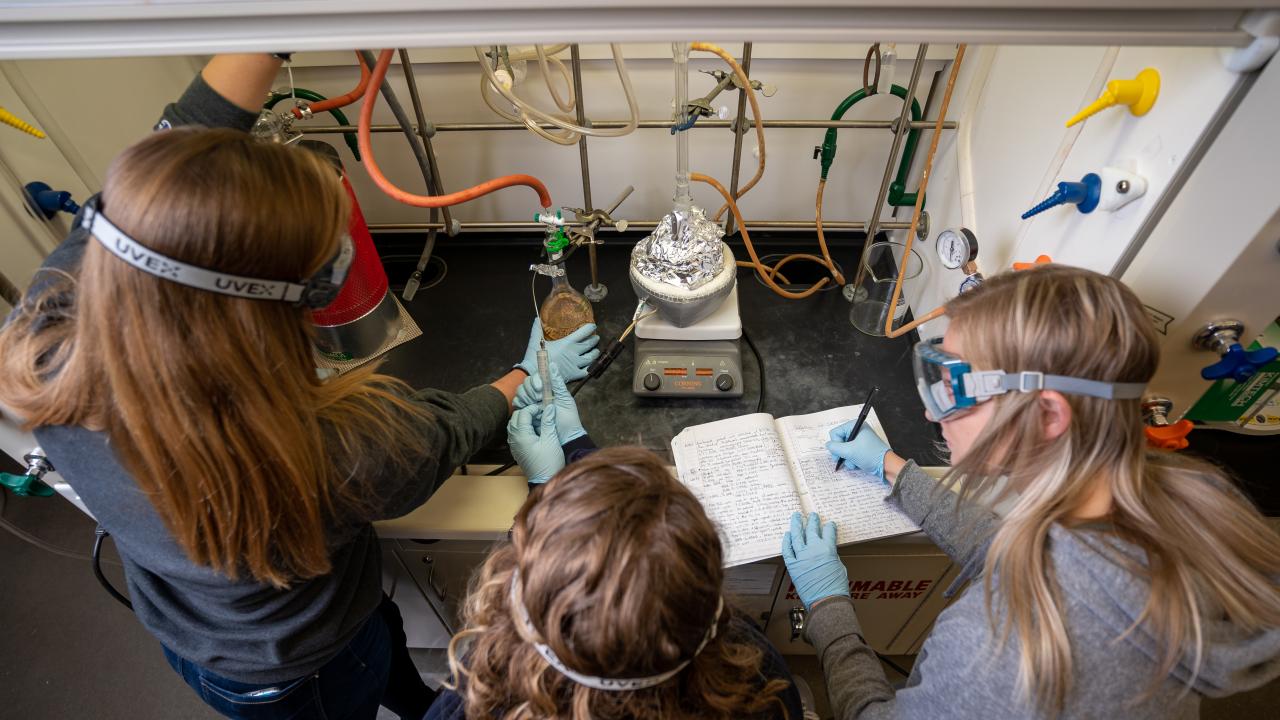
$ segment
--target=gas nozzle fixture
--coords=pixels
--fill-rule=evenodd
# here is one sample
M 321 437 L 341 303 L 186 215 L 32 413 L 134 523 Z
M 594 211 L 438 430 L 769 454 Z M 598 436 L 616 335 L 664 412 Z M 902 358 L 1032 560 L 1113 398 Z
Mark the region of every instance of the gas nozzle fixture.
M 1190 420 L 1183 419 L 1173 423 L 1168 421 L 1168 414 L 1172 409 L 1172 401 L 1163 397 L 1146 397 L 1142 403 L 1142 412 L 1145 425 L 1144 432 L 1148 445 L 1157 449 L 1180 451 L 1188 446 L 1187 436 L 1195 426 Z
M 1094 173 L 1088 173 L 1078 182 L 1058 182 L 1057 188 L 1051 196 L 1020 215 L 1024 220 L 1057 206 L 1068 204 L 1075 204 L 1079 212 L 1087 214 L 1092 212 L 1098 206 L 1102 181 L 1100 176 Z
M 0 485 L 8 489 L 18 496 L 29 496 L 48 497 L 54 494 L 53 488 L 43 482 L 42 478 L 49 472 L 54 470 L 42 449 L 37 447 L 31 450 L 23 459 L 27 466 L 24 474 L 0 473 Z
M 1201 370 L 1201 377 L 1206 380 L 1232 379 L 1238 382 L 1244 382 L 1254 375 L 1260 368 L 1276 360 L 1280 352 L 1271 347 L 1261 347 L 1246 351 L 1239 340 L 1244 331 L 1244 324 L 1237 320 L 1227 319 L 1212 322 L 1203 327 L 1193 336 L 1192 343 L 1193 347 L 1203 350 L 1211 350 L 1221 355 L 1220 360 L 1207 366 Z
M 1154 68 L 1145 68 L 1132 80 L 1113 80 L 1107 83 L 1107 88 L 1100 97 L 1066 122 L 1066 127 L 1070 127 L 1105 109 L 1119 105 L 1127 106 L 1133 116 L 1145 115 L 1153 106 L 1158 96 L 1160 87 L 1160 75 Z
M 1147 180 L 1136 173 L 1121 167 L 1104 167 L 1099 173 L 1088 173 L 1078 182 L 1059 182 L 1053 194 L 1021 215 L 1024 220 L 1060 205 L 1075 204 L 1078 211 L 1087 215 L 1096 209 L 1113 212 L 1143 196 L 1147 188 Z

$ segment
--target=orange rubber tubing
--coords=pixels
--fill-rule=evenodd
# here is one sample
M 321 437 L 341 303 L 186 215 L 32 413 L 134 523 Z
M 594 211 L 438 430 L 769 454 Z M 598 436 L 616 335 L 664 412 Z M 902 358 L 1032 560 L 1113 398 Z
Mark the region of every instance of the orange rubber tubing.
M 341 96 L 317 102 L 309 106 L 312 113 L 316 114 L 338 108 L 344 107 L 353 103 L 363 95 L 369 82 L 370 72 L 364 63 L 359 51 L 356 51 L 357 63 L 361 71 L 361 77 L 359 82 L 353 90 Z M 303 114 L 300 109 L 295 107 L 292 112 L 296 118 L 301 119 Z
M 722 48 L 714 44 L 703 42 L 691 42 L 690 51 L 700 51 L 715 54 L 728 64 L 746 93 L 750 104 L 759 148 L 759 156 L 756 173 L 736 194 L 735 199 L 740 199 L 758 183 L 765 171 L 766 161 L 765 139 L 761 113 L 755 93 L 745 72 L 732 56 Z M 715 212 L 712 220 L 719 221 L 729 206 L 727 202 Z
M 388 49 L 382 51 L 365 89 L 358 127 L 358 144 L 363 160 L 363 164 L 371 179 L 384 193 L 398 201 L 411 206 L 431 208 L 457 205 L 507 187 L 526 186 L 537 192 L 541 209 L 552 208 L 552 200 L 546 186 L 539 180 L 529 175 L 519 174 L 496 178 L 457 192 L 436 196 L 415 195 L 398 188 L 382 174 L 377 164 L 372 150 L 370 128 L 373 112 L 381 86 L 391 62 L 394 50 Z
M 757 271 L 762 279 L 776 294 L 789 299 L 802 299 L 812 295 L 828 284 L 830 278 L 822 278 L 806 290 L 799 292 L 788 291 L 778 286 L 774 281 L 773 277 L 776 273 L 776 269 L 763 264 L 756 253 L 737 205 L 728 191 L 723 185 L 713 178 L 699 173 L 691 173 L 690 177 L 691 181 L 707 183 L 719 192 L 728 204 L 743 237 L 744 244 L 751 258 L 751 264 Z M 822 262 L 814 256 L 808 256 L 815 260 Z

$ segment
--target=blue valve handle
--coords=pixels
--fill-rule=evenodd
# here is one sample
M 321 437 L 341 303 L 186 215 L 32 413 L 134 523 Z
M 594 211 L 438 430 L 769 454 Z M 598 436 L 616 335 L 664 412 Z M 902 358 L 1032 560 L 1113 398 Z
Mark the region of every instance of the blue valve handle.
M 686 120 L 673 125 L 670 130 L 670 134 L 674 135 L 679 132 L 691 129 L 696 123 L 700 116 L 699 114 L 695 112 L 687 116 Z
M 74 216 L 80 209 L 79 205 L 75 203 L 69 191 L 56 191 L 44 182 L 34 181 L 25 185 L 24 189 L 28 197 L 28 202 L 33 210 L 43 215 L 45 219 L 50 220 L 61 210 Z
M 1201 375 L 1204 380 L 1216 380 L 1230 378 L 1238 382 L 1244 382 L 1249 378 L 1260 368 L 1275 360 L 1280 352 L 1275 348 L 1265 347 L 1249 351 L 1244 350 L 1240 343 L 1233 343 L 1218 361 L 1202 369 Z
M 6 487 L 19 496 L 29 496 L 48 497 L 53 495 L 55 491 L 49 486 L 31 475 L 19 475 L 8 473 L 0 473 L 0 485 Z
M 1100 198 L 1101 180 L 1096 173 L 1088 173 L 1078 182 L 1059 182 L 1054 193 L 1048 198 L 1021 215 L 1024 220 L 1054 207 L 1070 203 L 1076 205 L 1079 212 L 1087 214 L 1092 212 L 1097 207 Z

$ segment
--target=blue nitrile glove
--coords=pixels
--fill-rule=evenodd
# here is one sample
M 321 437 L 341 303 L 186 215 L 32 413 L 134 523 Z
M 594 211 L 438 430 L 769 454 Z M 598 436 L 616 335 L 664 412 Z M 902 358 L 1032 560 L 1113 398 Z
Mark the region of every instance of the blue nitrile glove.
M 842 458 L 859 469 L 874 475 L 885 482 L 884 459 L 890 448 L 868 424 L 864 423 L 857 436 L 848 442 L 844 440 L 852 429 L 855 421 L 849 421 L 833 429 L 829 434 L 830 440 L 825 446 L 836 458 Z
M 556 406 L 552 404 L 544 408 L 539 405 L 531 406 L 515 411 L 508 423 L 508 443 L 513 456 L 530 483 L 538 484 L 546 482 L 566 464 L 560 441 L 555 429 L 556 415 Z
M 579 380 L 586 377 L 588 367 L 601 354 L 597 346 L 599 342 L 595 324 L 589 323 L 582 326 L 566 337 L 546 343 L 550 364 L 559 369 L 566 382 Z M 544 337 L 540 319 L 535 318 L 531 331 L 528 344 L 523 360 L 515 366 L 523 370 L 531 377 L 538 374 L 537 358 L 536 354 Z
M 791 528 L 784 536 L 782 543 L 782 556 L 797 593 L 806 609 L 811 609 L 815 602 L 828 597 L 850 595 L 847 570 L 836 553 L 836 527 L 834 521 L 821 524 L 817 513 L 811 513 L 806 526 L 802 525 L 802 514 L 796 511 L 791 518 Z
M 582 424 L 576 402 L 556 367 L 552 366 L 550 370 L 552 379 L 553 403 L 556 407 L 556 430 L 562 445 L 588 434 Z M 517 390 L 513 403 L 515 409 L 541 405 L 543 388 L 540 376 L 535 373 L 525 380 Z

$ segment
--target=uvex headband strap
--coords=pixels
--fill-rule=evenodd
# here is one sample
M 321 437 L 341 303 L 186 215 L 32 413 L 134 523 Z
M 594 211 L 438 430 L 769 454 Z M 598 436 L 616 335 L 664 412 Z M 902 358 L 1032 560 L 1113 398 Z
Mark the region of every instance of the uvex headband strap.
M 121 260 L 146 273 L 189 287 L 247 299 L 284 301 L 314 308 L 323 307 L 333 300 L 345 277 L 351 262 L 352 250 L 350 241 L 344 238 L 338 257 L 320 271 L 319 277 L 305 284 L 242 276 L 210 270 L 178 261 L 150 249 L 133 239 L 113 224 L 101 211 L 96 203 L 86 203 L 80 225 L 96 238 L 101 246 Z
M 717 634 L 717 628 L 724 605 L 722 595 L 718 600 L 716 612 L 712 622 L 692 656 L 671 670 L 654 676 L 635 678 L 607 678 L 585 675 L 572 670 L 563 663 L 549 646 L 536 640 L 538 634 L 523 603 L 519 589 L 519 571 L 515 570 L 510 585 L 510 600 L 517 613 L 524 637 L 547 663 L 561 674 L 576 683 L 596 690 L 616 692 L 639 690 L 657 686 L 671 679 L 684 670 Z
M 975 371 L 968 374 L 975 386 L 965 390 L 975 397 L 984 397 L 1010 391 L 1025 392 L 1040 390 L 1052 390 L 1064 393 L 1108 399 L 1136 399 L 1142 396 L 1146 387 L 1146 383 L 1114 383 L 1074 377 L 1048 374 L 1032 371 L 1009 373 L 1002 371 Z

